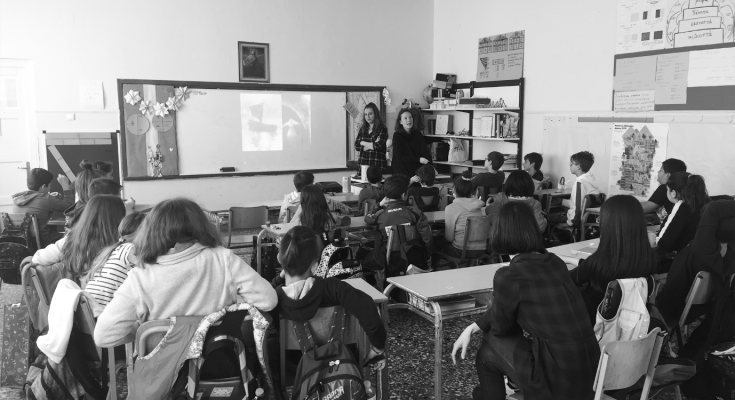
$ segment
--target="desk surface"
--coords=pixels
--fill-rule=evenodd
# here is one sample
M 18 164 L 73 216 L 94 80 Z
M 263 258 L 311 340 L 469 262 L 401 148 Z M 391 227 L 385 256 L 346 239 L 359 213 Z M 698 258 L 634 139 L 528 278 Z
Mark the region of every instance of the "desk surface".
M 220 200 L 206 203 L 202 202 L 197 202 L 205 210 L 213 212 L 228 212 L 230 207 L 249 207 L 266 206 L 270 209 L 279 209 L 284 199 L 275 199 L 273 200 L 245 201 L 240 201 L 234 200 L 230 202 Z M 136 203 L 134 210 L 139 212 L 152 209 L 157 204 L 149 203 Z
M 465 268 L 389 278 L 386 280 L 399 288 L 413 294 L 426 301 L 433 301 L 468 294 L 486 292 L 492 290 L 494 276 L 498 269 L 509 264 L 501 263 Z
M 553 189 L 546 189 L 538 190 L 534 191 L 534 195 L 542 196 L 543 195 L 547 194 L 552 196 L 553 197 L 563 196 L 570 195 L 571 193 L 571 188 L 567 188 L 562 190 L 551 188 Z
M 600 238 L 596 238 L 579 242 L 553 247 L 546 250 L 549 252 L 557 255 L 561 255 L 569 257 L 577 257 L 577 255 L 571 253 L 572 250 L 579 250 L 586 247 L 591 247 L 589 246 L 595 247 L 599 245 Z M 654 226 L 648 226 L 647 229 L 650 232 L 657 232 L 661 226 L 656 225 Z
M 343 281 L 347 283 L 353 287 L 369 295 L 373 300 L 376 304 L 387 303 L 389 299 L 385 295 L 369 284 L 364 280 L 360 278 L 356 279 L 347 279 Z
M 271 234 L 282 236 L 286 234 L 294 225 L 290 223 L 282 223 L 280 224 L 271 224 L 271 226 L 262 225 L 261 228 L 267 230 Z M 352 216 L 351 219 L 351 224 L 348 226 L 344 226 L 338 227 L 347 230 L 351 230 L 364 229 L 368 227 L 368 225 L 364 220 L 364 216 Z M 423 213 L 426 215 L 429 222 L 439 222 L 444 221 L 445 213 L 444 211 L 436 211 L 434 212 L 429 212 Z

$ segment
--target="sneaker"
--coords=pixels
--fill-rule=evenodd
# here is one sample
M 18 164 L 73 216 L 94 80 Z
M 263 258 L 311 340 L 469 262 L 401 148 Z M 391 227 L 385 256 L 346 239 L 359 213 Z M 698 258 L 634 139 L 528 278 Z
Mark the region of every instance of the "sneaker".
M 407 269 L 406 271 L 406 275 L 420 274 L 432 272 L 432 270 L 430 269 L 426 270 L 418 267 L 412 264 L 410 264 Z

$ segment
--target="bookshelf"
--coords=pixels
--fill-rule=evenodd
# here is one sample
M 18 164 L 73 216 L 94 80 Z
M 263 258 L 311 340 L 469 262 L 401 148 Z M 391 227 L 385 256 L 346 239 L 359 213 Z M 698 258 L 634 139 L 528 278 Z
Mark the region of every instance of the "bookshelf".
M 451 107 L 436 109 L 422 109 L 423 113 L 431 115 L 454 113 L 455 132 L 458 130 L 457 126 L 460 118 L 465 119 L 469 136 L 449 135 L 424 135 L 426 142 L 447 141 L 451 139 L 467 140 L 468 146 L 469 160 L 463 163 L 442 161 L 433 161 L 438 165 L 445 165 L 451 167 L 460 167 L 481 169 L 485 167 L 482 162 L 489 151 L 498 151 L 505 154 L 517 154 L 515 164 L 505 164 L 502 169 L 507 172 L 520 169 L 523 161 L 522 144 L 524 118 L 523 114 L 524 100 L 524 78 L 513 80 L 486 82 L 457 83 L 453 87 L 459 89 L 469 89 L 470 98 L 475 95 L 475 89 L 488 88 L 508 88 L 517 87 L 518 93 L 518 107 L 493 108 L 489 107 Z M 481 136 L 473 136 L 472 119 L 488 115 L 507 113 L 517 114 L 519 118 L 517 136 L 510 138 L 501 138 Z M 498 99 L 490 95 L 493 100 Z M 476 157 L 474 152 L 479 152 Z

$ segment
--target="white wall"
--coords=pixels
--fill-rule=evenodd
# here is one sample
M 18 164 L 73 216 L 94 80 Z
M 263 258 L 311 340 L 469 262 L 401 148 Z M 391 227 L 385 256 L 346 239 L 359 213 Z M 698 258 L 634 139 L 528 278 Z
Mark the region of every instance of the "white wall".
M 31 59 L 35 66 L 36 125 L 39 131 L 112 131 L 120 129 L 117 106 L 116 80 L 120 78 L 238 82 L 237 45 L 238 40 L 270 43 L 271 83 L 387 86 L 394 100 L 387 117 L 389 127 L 393 126 L 395 108 L 405 97 L 417 99 L 432 74 L 433 3 L 421 0 L 374 0 L 367 2 L 336 0 L 222 0 L 214 1 L 178 0 L 174 2 L 146 1 L 37 0 L 33 1 L 0 0 L 0 58 Z M 240 198 L 244 201 L 273 199 L 292 189 L 291 176 L 205 179 L 125 183 L 125 194 L 143 203 L 154 203 L 163 198 L 184 194 L 205 203 L 216 198 Z M 93 112 L 79 110 L 78 80 L 102 80 L 105 92 L 105 111 Z M 337 180 L 346 173 L 317 174 L 317 180 Z M 76 112 L 76 121 L 65 121 L 66 112 Z
M 544 0 L 506 1 L 468 0 L 460 1 L 434 0 L 434 72 L 456 73 L 459 82 L 468 82 L 476 78 L 477 43 L 479 38 L 518 30 L 525 30 L 524 75 L 526 79 L 525 95 L 523 152 L 542 151 L 543 129 L 543 115 L 550 113 L 573 113 L 609 111 L 611 106 L 614 48 L 615 50 L 616 0 L 601 1 L 579 0 L 552 1 Z

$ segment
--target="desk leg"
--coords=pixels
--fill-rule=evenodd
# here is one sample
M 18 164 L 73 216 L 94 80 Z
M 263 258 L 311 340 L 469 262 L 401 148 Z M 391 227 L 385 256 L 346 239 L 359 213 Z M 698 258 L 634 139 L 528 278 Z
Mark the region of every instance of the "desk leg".
M 387 400 L 390 398 L 388 377 L 390 364 L 389 349 L 388 339 L 386 341 L 384 352 L 386 359 L 386 366 L 381 370 L 377 371 L 377 387 L 376 392 L 378 395 L 378 400 Z M 387 303 L 382 303 L 379 308 L 380 308 L 381 317 L 385 326 L 386 331 L 386 335 L 388 338 L 388 328 L 385 317 L 387 314 Z
M 442 399 L 442 341 L 443 337 L 441 308 L 437 302 L 430 302 L 434 312 L 435 334 L 435 388 L 434 393 L 435 391 L 434 399 L 438 400 Z
M 261 267 L 262 259 L 261 248 L 262 242 L 262 238 L 267 230 L 263 229 L 259 232 L 259 233 L 257 237 L 256 250 L 256 260 L 257 266 L 256 270 L 259 276 L 261 274 L 262 266 Z

